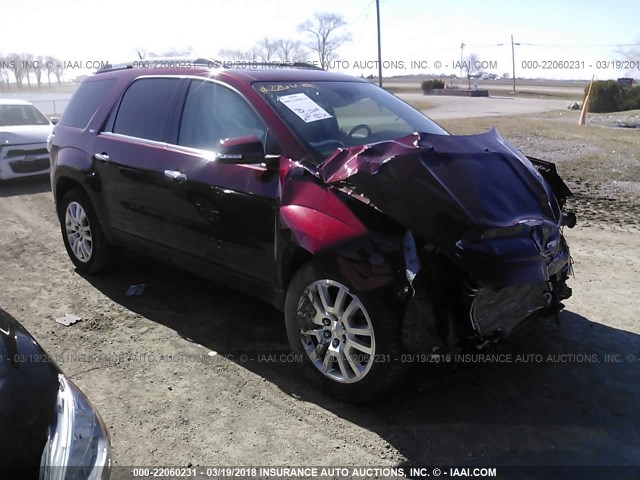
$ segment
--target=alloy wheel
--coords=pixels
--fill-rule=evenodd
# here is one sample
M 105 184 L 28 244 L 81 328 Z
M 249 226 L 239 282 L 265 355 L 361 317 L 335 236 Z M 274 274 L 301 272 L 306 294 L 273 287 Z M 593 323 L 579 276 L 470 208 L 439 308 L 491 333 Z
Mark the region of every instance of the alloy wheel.
M 314 365 L 322 374 L 339 383 L 354 383 L 362 380 L 369 371 L 374 361 L 375 351 L 375 335 L 369 315 L 360 299 L 343 284 L 329 279 L 323 279 L 313 283 L 305 289 L 300 300 L 298 313 L 305 312 L 306 327 L 300 329 L 300 337 L 303 348 Z
M 91 229 L 87 215 L 83 207 L 77 202 L 73 201 L 68 204 L 65 214 L 65 229 L 68 243 L 72 252 L 79 261 L 86 263 L 90 261 L 93 250 L 93 242 Z

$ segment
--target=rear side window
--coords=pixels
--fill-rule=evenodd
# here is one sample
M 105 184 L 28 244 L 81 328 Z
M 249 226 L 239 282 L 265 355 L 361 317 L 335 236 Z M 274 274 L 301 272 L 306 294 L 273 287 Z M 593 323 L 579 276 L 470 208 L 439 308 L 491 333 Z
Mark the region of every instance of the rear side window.
M 77 128 L 85 128 L 103 100 L 114 85 L 116 81 L 115 79 L 104 79 L 102 80 L 96 80 L 86 81 L 81 84 L 73 95 L 60 120 L 59 124 Z
M 160 141 L 164 139 L 165 128 L 180 79 L 162 78 L 149 78 L 135 81 L 126 91 L 120 105 L 115 121 L 113 132 L 134 137 Z

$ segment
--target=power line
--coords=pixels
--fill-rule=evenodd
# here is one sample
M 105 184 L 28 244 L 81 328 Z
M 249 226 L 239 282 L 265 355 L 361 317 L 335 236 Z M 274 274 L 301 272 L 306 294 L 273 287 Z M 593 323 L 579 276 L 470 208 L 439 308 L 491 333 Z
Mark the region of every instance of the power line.
M 556 47 L 560 48 L 564 47 L 571 48 L 601 48 L 624 47 L 635 47 L 640 46 L 640 43 L 632 44 L 604 44 L 600 45 L 594 44 L 551 44 L 533 43 L 515 42 L 515 46 L 549 47 Z M 481 44 L 477 45 L 465 44 L 465 48 L 468 49 L 493 48 L 503 46 L 509 46 L 511 42 L 503 42 L 499 43 L 497 42 L 493 44 Z M 430 53 L 453 52 L 459 50 L 461 47 L 444 47 L 446 48 L 430 49 L 423 49 L 422 51 Z
M 377 0 L 370 0 L 366 6 L 350 23 L 357 23 L 364 19 L 368 18 L 371 12 L 370 13 L 370 8 L 374 3 Z
M 572 48 L 595 48 L 618 47 L 629 47 L 640 46 L 640 43 L 630 44 L 550 44 L 528 43 L 526 44 L 522 43 L 521 45 L 535 46 L 540 47 L 549 47 Z

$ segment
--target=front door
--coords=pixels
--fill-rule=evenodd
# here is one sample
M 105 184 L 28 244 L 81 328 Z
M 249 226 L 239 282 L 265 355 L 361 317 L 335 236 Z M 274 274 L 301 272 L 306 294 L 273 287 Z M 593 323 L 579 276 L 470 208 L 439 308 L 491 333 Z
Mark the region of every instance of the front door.
M 255 135 L 267 145 L 267 129 L 248 102 L 236 92 L 221 84 L 206 80 L 192 80 L 185 101 L 176 145 L 169 145 L 166 151 L 159 154 L 161 163 L 174 169 L 174 179 L 168 191 L 168 216 L 164 224 L 166 241 L 174 250 L 200 257 L 204 261 L 212 262 L 243 275 L 265 282 L 272 282 L 275 262 L 274 245 L 278 183 L 277 171 L 266 167 L 266 163 L 253 165 L 222 163 L 215 160 L 215 151 L 221 139 Z

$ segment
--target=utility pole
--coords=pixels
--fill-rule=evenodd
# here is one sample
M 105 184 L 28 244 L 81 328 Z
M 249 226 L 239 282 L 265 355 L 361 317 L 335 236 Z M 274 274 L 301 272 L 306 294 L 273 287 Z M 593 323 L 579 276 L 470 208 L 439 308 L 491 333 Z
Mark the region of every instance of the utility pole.
M 513 86 L 513 93 L 516 93 L 516 84 L 515 63 L 515 55 L 514 44 L 513 35 L 511 35 L 512 58 L 512 66 Z
M 460 86 L 462 86 L 463 65 L 463 52 L 465 45 L 464 43 L 461 43 L 460 50 L 461 48 L 460 61 Z
M 380 17 L 380 13 L 379 0 L 376 0 L 377 25 L 377 32 L 378 54 L 378 62 L 379 84 L 380 88 L 383 86 L 382 73 L 382 68 L 381 45 L 381 40 Z

